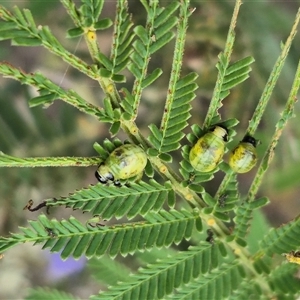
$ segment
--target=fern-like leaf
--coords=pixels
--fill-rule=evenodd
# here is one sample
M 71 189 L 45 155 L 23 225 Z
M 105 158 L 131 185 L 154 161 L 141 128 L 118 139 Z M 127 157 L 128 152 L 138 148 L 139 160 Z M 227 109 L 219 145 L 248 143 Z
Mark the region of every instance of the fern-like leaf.
M 80 299 L 71 295 L 71 294 L 60 291 L 53 289 L 45 288 L 37 287 L 39 288 L 31 289 L 29 290 L 28 295 L 24 298 L 27 300 L 42 300 L 40 299 L 47 300 L 78 300 Z
M 224 51 L 219 54 L 219 62 L 217 63 L 218 75 L 212 98 L 206 117 L 204 121 L 204 128 L 207 128 L 214 124 L 212 121 L 215 117 L 219 116 L 218 111 L 222 104 L 222 99 L 229 95 L 229 89 L 239 83 L 246 79 L 246 74 L 251 70 L 246 68 L 251 62 L 252 58 L 247 58 L 236 63 L 235 66 L 229 67 L 231 56 L 233 49 L 235 38 L 235 31 L 234 31 L 236 24 L 238 14 L 242 1 L 237 1 L 229 29 L 226 42 Z
M 198 75 L 194 73 L 191 73 L 186 76 L 178 81 L 174 84 L 175 88 L 174 92 L 170 95 L 168 97 L 165 110 L 160 130 L 153 123 L 150 127 L 151 133 L 149 139 L 153 146 L 157 149 L 159 153 L 172 152 L 180 147 L 180 140 L 184 137 L 183 129 L 188 125 L 187 121 L 190 116 L 189 112 L 191 108 L 190 102 L 195 98 L 194 90 L 199 86 L 194 82 Z M 170 94 L 171 92 L 169 87 Z
M 52 166 L 50 167 L 67 166 L 79 166 L 84 167 L 94 165 L 99 165 L 99 157 L 29 157 L 23 158 L 11 156 L 4 153 L 0 151 L 0 167 L 47 167 Z
M 275 291 L 279 294 L 294 295 L 295 298 L 295 294 L 300 292 L 300 281 L 299 277 L 296 276 L 296 274 L 299 269 L 297 265 L 285 263 L 279 266 L 268 275 L 268 281 L 273 291 Z
M 225 299 L 231 295 L 239 286 L 241 282 L 244 275 L 244 270 L 236 263 L 225 263 L 221 265 L 221 266 L 202 276 L 200 276 L 186 285 L 180 289 L 178 289 L 176 294 L 172 294 L 168 299 Z
M 11 39 L 15 44 L 20 44 L 26 46 L 35 46 L 41 44 L 51 52 L 58 56 L 75 68 L 89 77 L 95 80 L 99 80 L 98 68 L 94 66 L 92 67 L 76 56 L 65 49 L 61 44 L 55 37 L 47 26 L 41 26 L 37 27 L 32 17 L 30 12 L 26 9 L 22 11 L 19 8 L 15 7 L 13 14 L 2 6 L 0 6 L 0 18 L 7 22 L 11 23 L 11 28 L 14 28 L 10 32 L 6 32 L 6 30 L 0 30 L 0 39 Z M 16 79 L 18 80 L 22 82 L 22 79 Z M 1 38 L 1 34 L 4 36 Z M 25 42 L 28 41 L 28 44 Z
M 150 6 L 143 2 L 148 13 L 147 26 L 138 25 L 133 29 L 137 37 L 133 44 L 134 50 L 135 50 L 130 57 L 132 62 L 127 66 L 131 73 L 135 76 L 135 80 L 132 92 L 131 91 L 132 97 L 126 98 L 123 100 L 128 104 L 122 105 L 128 115 L 127 118 L 136 118 L 137 109 L 141 96 L 142 90 L 150 84 L 160 76 L 162 72 L 160 69 L 155 69 L 152 73 L 148 73 L 148 66 L 151 56 L 161 48 L 172 40 L 174 36 L 172 29 L 177 24 L 177 18 L 173 14 L 177 9 L 180 3 L 173 1 L 165 8 L 159 8 L 156 0 Z
M 38 35 L 38 30 L 30 11 L 28 9 L 24 9 L 23 12 L 16 7 L 14 9 L 14 15 L 10 14 L 10 12 L 4 8 L 4 7 L 0 6 L 1 18 L 9 22 L 1 23 L 0 40 L 12 39 L 15 45 L 34 46 L 40 45 L 43 43 L 39 40 L 37 36 L 32 35 Z M 32 34 L 28 33 L 31 32 Z
M 88 261 L 88 268 L 91 272 L 94 278 L 99 282 L 103 284 L 110 285 L 114 285 L 121 281 L 126 281 L 130 280 L 130 276 L 131 270 L 121 263 L 116 260 L 112 260 L 109 256 L 105 255 L 99 259 L 94 257 Z
M 255 61 L 252 57 L 247 57 L 236 62 L 230 65 L 226 68 L 226 63 L 223 62 L 224 57 L 223 59 L 222 53 L 219 57 L 219 62 L 217 65 L 217 69 L 224 75 L 223 82 L 221 86 L 221 90 L 219 95 L 220 99 L 221 100 L 228 96 L 230 93 L 230 89 L 241 83 L 246 80 L 249 76 L 251 69 L 250 65 Z
M 114 122 L 113 118 L 108 115 L 101 109 L 86 101 L 75 92 L 76 91 L 70 90 L 66 91 L 62 88 L 54 83 L 39 72 L 27 74 L 20 70 L 7 63 L 0 63 L 0 73 L 7 77 L 15 79 L 19 81 L 23 84 L 36 87 L 40 93 L 42 97 L 33 98 L 29 102 L 29 106 L 34 107 L 40 105 L 48 105 L 56 99 L 60 99 L 72 105 L 78 109 L 84 112 L 95 116 L 105 122 Z
M 134 37 L 130 30 L 133 24 L 131 20 L 130 16 L 128 12 L 128 4 L 126 0 L 121 0 L 123 1 L 118 1 L 116 18 L 115 22 L 115 26 L 113 38 L 113 43 L 111 57 L 113 64 L 113 74 L 118 73 L 124 69 L 127 65 L 129 60 L 129 56 L 131 52 L 130 48 L 132 41 Z
M 213 214 L 217 218 L 225 222 L 229 222 L 231 220 L 229 214 L 237 205 L 239 197 L 237 191 L 237 187 L 236 176 L 230 176 L 225 184 L 226 189 L 224 191 L 221 185 L 219 189 L 214 198 L 208 193 L 206 191 L 202 191 L 201 194 L 202 198 L 207 205 L 203 210 L 204 213 L 209 214 Z M 189 189 L 195 190 L 196 184 L 191 184 Z
M 272 264 L 272 260 L 267 256 L 262 257 L 260 256 L 255 256 L 253 266 L 257 272 L 257 273 L 262 274 L 264 273 L 265 274 L 269 275 L 270 271 L 271 273 Z
M 184 137 L 183 129 L 188 125 L 187 121 L 190 117 L 190 112 L 191 107 L 190 103 L 195 97 L 194 91 L 197 89 L 198 85 L 194 81 L 199 76 L 195 73 L 191 73 L 179 80 L 181 71 L 181 64 L 183 57 L 188 19 L 191 14 L 189 7 L 189 0 L 181 4 L 179 20 L 177 27 L 177 34 L 173 59 L 170 81 L 169 80 L 168 92 L 160 129 L 157 128 L 154 124 L 150 126 L 151 134 L 148 138 L 159 153 L 164 153 L 176 150 L 180 147 L 180 140 Z
M 244 239 L 246 236 L 248 232 L 250 224 L 250 222 L 252 219 L 253 210 L 256 209 L 260 208 L 264 206 L 269 203 L 269 200 L 265 197 L 264 197 L 251 202 L 246 202 L 239 205 L 236 210 L 236 215 L 234 219 L 235 224 L 236 224 L 232 235 L 241 246 L 246 246 L 246 242 Z
M 50 220 L 44 215 L 40 215 L 37 221 L 29 221 L 31 227 L 19 227 L 24 234 L 12 234 L 7 238 L 0 238 L 0 253 L 18 244 L 26 242 L 43 243 L 43 248 L 50 248 L 50 252 L 61 252 L 61 257 L 65 259 L 72 255 L 76 260 L 83 255 L 89 258 L 93 256 L 100 257 L 106 253 L 113 257 L 120 253 L 124 256 L 139 250 L 151 249 L 153 247 L 168 247 L 172 243 L 178 243 L 184 239 L 190 239 L 193 230 L 201 227 L 198 223 L 201 221 L 197 213 L 192 213 L 182 210 L 181 212 L 175 211 L 155 213 L 150 213 L 146 216 L 147 222 L 131 223 L 108 227 L 104 226 L 93 226 L 89 223 L 85 226 L 79 222 L 76 218 L 71 217 L 67 220 L 59 221 L 55 219 Z
M 116 18 L 114 24 L 114 30 L 111 54 L 110 58 L 107 58 L 103 53 L 98 53 L 97 58 L 100 62 L 106 69 L 100 68 L 99 72 L 101 76 L 110 78 L 114 81 L 119 82 L 125 81 L 125 75 L 117 74 L 126 68 L 129 62 L 129 57 L 132 52 L 131 46 L 134 35 L 130 30 L 133 25 L 130 16 L 128 12 L 128 4 L 126 0 L 118 1 L 116 12 Z
M 80 8 L 80 10 L 82 14 L 83 20 L 82 20 L 85 27 L 89 27 L 95 24 L 98 20 L 100 14 L 102 10 L 104 2 L 104 0 L 81 0 L 82 4 L 82 5 Z
M 226 184 L 226 189 L 219 197 L 217 194 L 217 203 L 215 203 L 214 210 L 213 212 L 214 216 L 224 221 L 230 220 L 229 216 L 228 215 L 234 208 L 238 206 L 239 195 L 238 194 L 237 184 L 236 177 L 232 176 L 230 181 Z
M 262 291 L 259 285 L 254 281 L 252 281 L 247 279 L 243 281 L 239 287 L 239 289 L 235 291 L 234 292 L 230 299 L 235 300 L 242 300 L 250 298 L 251 299 L 259 299 L 263 300 L 263 298 L 261 298 L 262 292 Z M 267 298 L 264 299 L 267 300 Z
M 173 292 L 175 288 L 179 288 L 197 278 L 203 274 L 210 272 L 214 266 L 214 262 L 218 261 L 219 253 L 213 250 L 211 244 L 202 242 L 198 247 L 190 247 L 187 251 L 178 253 L 160 260 L 153 264 L 148 265 L 147 268 L 140 268 L 138 273 L 132 276 L 130 280 L 111 287 L 109 291 L 101 293 L 91 298 L 95 300 L 122 295 L 120 299 L 136 299 L 135 295 L 139 295 L 138 299 L 160 299 Z
M 260 247 L 269 257 L 276 253 L 279 254 L 286 253 L 300 248 L 300 241 L 299 237 L 300 233 L 300 216 L 287 224 L 283 225 L 278 228 L 274 229 L 273 227 L 260 243 Z
M 125 186 L 120 187 L 110 186 L 106 186 L 99 184 L 80 190 L 69 196 L 55 199 L 50 199 L 45 201 L 47 207 L 63 205 L 75 209 L 80 209 L 85 212 L 90 212 L 94 215 L 101 216 L 102 219 L 109 220 L 114 217 L 118 219 L 125 216 L 129 219 L 131 219 L 138 215 L 146 215 L 150 210 L 158 212 L 166 201 L 167 200 L 174 205 L 174 199 L 175 195 L 171 186 L 167 182 L 164 186 L 159 184 L 155 180 L 150 180 L 149 183 L 140 181 L 139 184 L 131 183 L 129 187 Z

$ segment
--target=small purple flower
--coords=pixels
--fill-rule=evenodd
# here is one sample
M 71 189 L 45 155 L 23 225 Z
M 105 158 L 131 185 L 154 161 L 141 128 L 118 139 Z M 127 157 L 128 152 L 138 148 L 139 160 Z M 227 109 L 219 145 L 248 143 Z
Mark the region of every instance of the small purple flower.
M 64 277 L 66 277 L 77 272 L 79 272 L 84 268 L 86 263 L 86 259 L 83 255 L 78 261 L 71 257 L 65 260 L 64 260 L 60 257 L 60 253 L 51 253 L 49 252 L 47 256 L 49 261 L 47 272 L 49 277 L 53 280 L 58 280 Z

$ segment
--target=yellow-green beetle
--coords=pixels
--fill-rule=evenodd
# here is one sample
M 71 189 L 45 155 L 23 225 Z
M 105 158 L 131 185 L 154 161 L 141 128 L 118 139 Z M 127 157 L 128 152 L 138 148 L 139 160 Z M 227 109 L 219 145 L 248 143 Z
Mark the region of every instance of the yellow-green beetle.
M 300 251 L 292 251 L 289 253 L 283 253 L 283 254 L 290 263 L 295 263 L 300 265 Z
M 225 144 L 228 140 L 228 136 L 227 129 L 220 126 L 215 126 L 212 131 L 209 132 L 202 136 L 192 148 L 190 152 L 189 157 L 190 162 L 194 169 L 200 172 L 209 172 L 216 168 L 222 158 L 224 154 L 225 148 Z
M 139 147 L 135 145 L 131 144 L 124 144 L 113 151 L 104 162 L 101 163 L 95 173 L 96 178 L 102 183 L 106 183 L 109 181 L 113 181 L 116 186 L 120 186 L 120 179 L 125 180 L 141 174 L 146 166 L 147 161 L 147 157 L 144 151 Z
M 251 170 L 255 165 L 257 161 L 257 153 L 256 149 L 257 143 L 256 139 L 248 135 L 246 135 L 236 148 L 234 148 L 230 155 L 229 160 L 229 164 L 232 170 L 236 172 L 237 173 L 245 173 Z

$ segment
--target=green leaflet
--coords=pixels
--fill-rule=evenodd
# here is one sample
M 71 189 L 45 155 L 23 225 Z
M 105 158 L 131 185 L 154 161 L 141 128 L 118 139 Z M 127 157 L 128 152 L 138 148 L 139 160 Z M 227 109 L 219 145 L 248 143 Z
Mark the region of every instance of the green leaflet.
M 42 299 L 47 300 L 78 300 L 81 298 L 73 297 L 71 294 L 60 291 L 54 289 L 38 287 L 38 288 L 33 289 L 29 289 L 29 290 L 26 297 L 23 299 L 30 300 L 38 300 Z
M 196 90 L 198 86 L 195 81 L 198 76 L 196 73 L 191 73 L 180 79 L 182 61 L 184 50 L 184 46 L 186 35 L 186 31 L 188 19 L 191 14 L 189 10 L 189 3 L 187 2 L 180 7 L 180 14 L 177 26 L 177 34 L 173 59 L 171 75 L 169 81 L 168 92 L 163 115 L 162 117 L 160 129 L 159 129 L 153 124 L 149 127 L 151 131 L 151 135 L 149 136 L 149 140 L 158 151 L 160 153 L 165 153 L 177 150 L 180 146 L 180 142 L 184 136 L 183 129 L 188 125 L 187 121 L 191 117 L 189 112 L 191 108 L 190 103 L 195 97 L 194 91 Z M 174 25 L 176 20 L 174 18 Z
M 282 264 L 273 271 L 268 277 L 268 281 L 271 286 L 273 291 L 277 292 L 279 294 L 290 294 L 292 299 L 293 295 L 299 293 L 299 286 L 300 282 L 299 278 L 295 275 L 299 269 L 298 265 L 293 264 L 289 264 L 283 263 L 285 264 Z
M 218 77 L 215 88 L 213 98 L 210 104 L 209 110 L 206 118 L 207 122 L 204 121 L 205 127 L 215 123 L 211 120 L 218 115 L 218 110 L 222 105 L 222 100 L 230 94 L 230 90 L 239 84 L 245 81 L 249 76 L 250 71 L 252 70 L 250 66 L 254 61 L 254 58 L 250 57 L 247 57 L 235 62 L 230 65 L 230 56 L 227 56 L 222 53 L 219 56 L 219 61 L 216 66 L 219 72 Z M 232 41 L 230 43 L 232 47 L 234 39 L 235 38 L 231 37 Z M 208 117 L 210 118 L 209 123 L 208 122 Z M 230 51 L 227 52 L 230 53 Z
M 87 27 L 91 26 L 97 22 L 102 10 L 104 2 L 104 0 L 82 0 L 82 5 L 79 9 L 82 14 L 83 21 L 83 25 Z
M 253 280 L 251 280 L 245 279 L 240 285 L 238 290 L 235 290 L 233 294 L 230 298 L 234 300 L 241 300 L 246 299 L 251 295 L 252 297 L 256 297 L 258 300 L 261 295 L 262 295 L 262 291 L 259 285 Z
M 158 212 L 166 201 L 174 198 L 174 192 L 171 186 L 167 184 L 164 186 L 159 184 L 152 179 L 149 183 L 141 182 L 140 180 L 139 184 L 134 183 L 130 183 L 130 187 L 123 186 L 121 187 L 107 186 L 100 184 L 83 189 L 71 194 L 67 197 L 46 200 L 46 206 L 50 207 L 55 206 L 61 206 L 61 205 L 75 209 L 80 209 L 85 212 L 90 212 L 94 215 L 101 215 L 102 219 L 109 220 L 114 217 L 119 219 L 125 216 L 130 219 L 131 219 L 140 214 L 145 216 L 150 210 Z
M 130 269 L 124 266 L 124 264 L 119 262 L 116 260 L 112 260 L 108 255 L 104 255 L 104 256 L 100 258 L 92 257 L 88 262 L 88 268 L 92 273 L 94 277 L 97 281 L 103 283 L 101 284 L 114 285 L 118 283 L 118 282 L 130 280 Z
M 212 251 L 212 246 L 208 243 L 201 242 L 199 246 L 195 247 L 190 247 L 187 251 L 179 252 L 169 257 L 160 260 L 144 268 L 140 268 L 138 273 L 132 276 L 128 282 L 124 282 L 113 286 L 109 291 L 101 293 L 92 297 L 92 299 L 103 299 L 103 297 L 113 297 L 119 295 L 122 290 L 122 299 L 135 299 L 133 295 L 141 295 L 142 299 L 150 299 L 163 298 L 167 295 L 173 293 L 175 288 L 181 289 L 192 280 L 199 278 L 205 274 L 210 274 L 214 268 L 212 262 L 213 261 L 218 261 L 219 252 Z M 164 284 L 166 280 L 168 280 L 168 284 Z
M 276 253 L 277 254 L 287 253 L 293 250 L 297 250 L 300 246 L 299 236 L 300 230 L 300 217 L 298 216 L 292 221 L 275 229 L 271 229 L 261 242 L 260 247 L 261 249 L 266 255 L 271 256 Z
M 116 18 L 114 24 L 114 31 L 111 52 L 110 58 L 100 52 L 97 54 L 97 58 L 100 63 L 106 68 L 104 69 L 100 69 L 100 75 L 106 78 L 110 78 L 116 82 L 125 82 L 126 80 L 125 76 L 117 73 L 119 73 L 126 68 L 129 62 L 129 57 L 132 51 L 132 47 L 131 46 L 134 36 L 131 31 L 131 28 L 133 25 L 128 12 L 128 4 L 126 0 L 118 1 Z M 104 29 L 110 26 L 113 23 L 108 19 L 103 19 L 95 24 L 95 29 Z
M 240 266 L 234 263 L 230 264 L 225 264 L 221 265 L 210 273 L 206 275 L 201 276 L 190 282 L 185 286 L 180 289 L 170 296 L 169 299 L 224 299 L 232 294 L 232 292 L 238 288 L 241 282 L 245 272 L 242 271 Z
M 111 57 L 113 64 L 113 68 L 112 73 L 116 74 L 122 71 L 128 65 L 129 61 L 129 57 L 132 51 L 131 45 L 133 40 L 134 36 L 131 31 L 133 24 L 130 17 L 128 13 L 128 5 L 127 1 L 119 1 L 117 7 L 117 15 L 116 15 L 113 39 L 111 53 Z
M 158 3 L 154 0 L 153 5 L 149 6 L 143 3 L 147 11 L 148 15 L 147 25 L 146 27 L 139 25 L 134 28 L 135 38 L 133 45 L 134 50 L 130 56 L 130 61 L 128 68 L 135 78 L 133 89 L 131 93 L 134 97 L 127 97 L 126 104 L 122 106 L 132 119 L 136 118 L 137 110 L 140 100 L 143 87 L 144 88 L 151 83 L 152 83 L 161 75 L 162 71 L 161 69 L 157 69 L 150 73 L 148 71 L 148 66 L 152 55 L 174 38 L 174 34 L 172 31 L 177 22 L 177 18 L 171 15 L 178 9 L 179 3 L 174 1 L 169 4 L 166 8 L 162 8 L 158 7 Z
M 151 135 L 149 136 L 149 140 L 153 145 L 160 153 L 164 153 L 174 151 L 180 147 L 180 141 L 184 135 L 182 131 L 188 125 L 187 120 L 191 117 L 189 112 L 191 108 L 190 102 L 194 99 L 195 95 L 193 91 L 197 89 L 197 84 L 193 82 L 197 78 L 197 74 L 193 73 L 190 73 L 176 83 L 174 93 L 170 94 L 167 100 L 166 104 L 165 113 L 163 117 L 161 128 L 159 129 L 153 124 L 149 127 L 151 131 Z
M 146 222 L 131 223 L 112 226 L 105 226 L 105 224 L 96 223 L 95 225 L 88 222 L 85 226 L 72 216 L 67 220 L 59 221 L 55 219 L 48 219 L 44 214 L 40 215 L 37 221 L 29 221 L 30 227 L 20 227 L 22 233 L 17 234 L 13 234 L 8 238 L 0 238 L 0 254 L 17 244 L 25 242 L 43 243 L 43 249 L 50 248 L 50 252 L 61 252 L 61 257 L 65 259 L 71 256 L 77 259 L 83 255 L 90 257 L 95 256 L 100 257 L 106 253 L 113 257 L 120 253 L 125 256 L 129 253 L 154 247 L 168 247 L 172 243 L 179 243 L 184 238 L 189 240 L 195 227 L 196 221 L 200 219 L 198 215 L 183 210 L 180 212 L 167 212 L 162 210 L 158 213 L 145 215 Z
M 236 207 L 235 212 L 236 210 L 236 215 L 234 219 L 235 224 L 236 224 L 233 234 L 234 235 L 236 239 L 243 240 L 247 233 L 249 226 L 249 224 L 252 218 L 252 214 L 254 209 L 257 209 L 264 206 L 269 203 L 268 199 L 264 197 L 256 200 L 252 202 L 246 202 L 242 203 Z
M 79 166 L 83 167 L 85 166 L 98 165 L 100 161 L 99 162 L 99 157 L 41 157 L 29 157 L 23 158 L 15 157 L 7 155 L 0 151 L 0 167 L 46 167 Z

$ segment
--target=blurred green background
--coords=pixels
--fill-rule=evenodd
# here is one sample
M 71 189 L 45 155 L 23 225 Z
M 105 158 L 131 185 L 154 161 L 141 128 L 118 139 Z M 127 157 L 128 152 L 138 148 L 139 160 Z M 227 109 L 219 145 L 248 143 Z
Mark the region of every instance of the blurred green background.
M 42 156 L 92 156 L 96 154 L 92 146 L 95 141 L 101 143 L 105 137 L 109 137 L 108 126 L 100 123 L 94 118 L 85 115 L 61 101 L 57 101 L 47 109 L 38 108 L 28 109 L 28 100 L 37 95 L 36 91 L 13 80 L 0 77 L 0 150 L 10 155 L 23 157 Z M 241 8 L 236 31 L 236 42 L 232 60 L 238 60 L 246 56 L 253 56 L 256 60 L 252 67 L 251 78 L 233 90 L 221 109 L 222 119 L 237 118 L 241 123 L 236 127 L 237 133 L 234 143 L 229 145 L 229 150 L 242 139 L 256 105 L 274 64 L 280 52 L 280 42 L 287 38 L 299 5 L 299 1 L 288 2 L 262 1 L 245 1 Z M 7 236 L 9 232 L 17 232 L 17 226 L 26 226 L 26 219 L 35 219 L 40 212 L 32 213 L 22 210 L 30 198 L 37 202 L 47 198 L 64 196 L 75 190 L 96 182 L 94 168 L 38 168 L 32 169 L 0 168 L 0 236 Z M 205 117 L 216 79 L 217 71 L 215 67 L 218 55 L 223 49 L 234 5 L 233 1 L 192 1 L 192 6 L 197 7 L 190 21 L 184 60 L 183 74 L 193 71 L 199 73 L 197 96 L 193 103 L 192 117 L 189 123 L 201 125 Z M 62 274 L 54 273 L 61 268 L 67 270 L 67 263 L 61 265 L 54 256 L 50 256 L 38 246 L 24 245 L 8 251 L 0 262 L 0 299 L 22 299 L 28 287 L 45 286 L 61 288 L 85 299 L 92 293 L 97 293 L 101 286 L 91 278 L 88 270 L 82 268 L 83 262 L 73 266 L 73 271 Z M 272 225 L 277 226 L 294 218 L 299 213 L 300 151 L 299 103 L 295 111 L 296 116 L 286 128 L 277 148 L 275 157 L 258 194 L 270 197 L 271 203 L 265 210 L 266 215 Z M 8 41 L 2 41 L 0 48 L 0 60 L 9 62 L 27 72 L 40 71 L 53 81 L 66 89 L 73 89 L 89 102 L 102 105 L 103 94 L 97 83 L 70 67 L 59 58 L 40 47 L 12 47 Z M 52 32 L 66 48 L 86 61 L 92 63 L 83 40 L 79 39 L 69 40 L 65 38 L 67 29 L 74 27 L 59 1 L 22 0 L 24 1 L 0 1 L 1 5 L 10 8 L 14 5 L 31 10 L 37 24 L 49 25 Z M 279 117 L 287 99 L 299 58 L 300 48 L 300 35 L 295 39 L 285 66 L 256 136 L 262 142 L 258 149 L 261 158 L 274 131 L 274 126 Z M 147 88 L 144 92 L 137 122 L 145 136 L 149 134 L 148 126 L 151 122 L 159 124 L 167 88 L 173 42 L 165 47 L 151 61 L 151 68 L 161 67 L 164 73 L 154 86 Z M 111 41 L 111 29 L 98 34 L 98 41 L 103 52 L 108 54 Z M 254 176 L 255 170 L 238 177 L 241 195 L 246 193 Z M 135 22 L 143 24 L 142 6 L 135 1 L 128 1 Z M 66 218 L 71 214 L 81 216 L 67 209 L 62 208 L 51 212 L 50 217 Z M 106 1 L 103 12 L 106 17 L 114 17 L 115 1 Z M 207 187 L 210 192 L 215 192 L 223 175 L 218 173 L 216 177 Z M 178 168 L 180 157 L 180 150 L 175 155 L 174 167 Z M 133 78 L 129 78 L 127 85 L 129 89 Z M 120 134 L 118 138 L 125 139 L 125 135 Z

